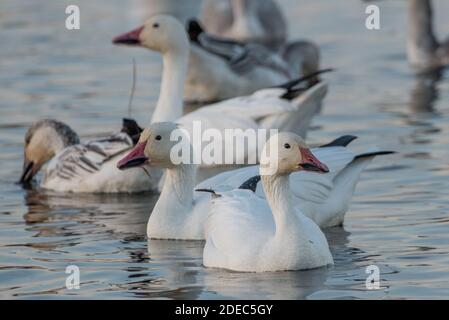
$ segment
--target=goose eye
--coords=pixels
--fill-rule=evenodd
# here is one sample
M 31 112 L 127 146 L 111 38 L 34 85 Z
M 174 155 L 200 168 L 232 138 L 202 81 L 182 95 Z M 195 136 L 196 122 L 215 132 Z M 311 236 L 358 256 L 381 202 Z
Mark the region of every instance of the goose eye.
M 162 139 L 161 135 L 158 135 L 154 138 L 159 141 L 160 140 Z
M 159 23 L 154 23 L 153 26 L 153 28 L 157 29 L 158 27 L 159 29 Z
M 284 148 L 289 149 L 291 148 L 290 144 L 286 143 L 284 144 Z

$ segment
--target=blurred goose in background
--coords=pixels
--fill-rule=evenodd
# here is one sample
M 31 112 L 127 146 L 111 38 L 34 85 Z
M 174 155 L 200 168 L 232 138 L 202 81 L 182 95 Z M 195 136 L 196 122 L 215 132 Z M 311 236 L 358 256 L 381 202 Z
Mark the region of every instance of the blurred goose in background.
M 33 178 L 48 161 L 49 163 L 45 170 L 43 179 L 40 186 L 46 189 L 63 192 L 115 193 L 120 192 L 138 192 L 156 189 L 161 175 L 157 170 L 152 170 L 151 178 L 140 171 L 130 171 L 124 172 L 116 169 L 116 161 L 132 148 L 139 138 L 141 130 L 135 121 L 130 119 L 124 119 L 122 131 L 107 137 L 94 140 L 82 144 L 77 134 L 67 124 L 51 119 L 45 119 L 37 122 L 30 127 L 25 137 L 24 164 L 20 182 L 25 185 L 29 184 Z
M 247 42 L 258 43 L 277 50 L 283 46 L 287 40 L 287 25 L 282 11 L 274 0 L 204 0 L 201 19 L 207 32 L 213 35 L 235 40 L 243 43 Z
M 151 18 L 140 28 L 114 39 L 114 43 L 143 46 L 162 53 L 164 62 L 164 74 L 161 85 L 165 89 L 166 84 L 170 86 L 168 90 L 179 89 L 176 87 L 184 83 L 185 78 L 184 98 L 189 102 L 201 103 L 215 101 L 250 94 L 260 89 L 281 84 L 299 76 L 300 72 L 290 65 L 282 57 L 260 45 L 245 44 L 219 39 L 205 34 L 199 24 L 193 20 L 189 25 L 189 36 L 180 22 L 173 17 L 165 15 L 159 15 Z M 189 42 L 190 35 L 191 45 Z
M 148 237 L 155 238 L 193 240 L 204 240 L 204 224 L 209 213 L 210 196 L 204 192 L 194 192 L 194 190 L 206 191 L 217 190 L 233 190 L 238 188 L 251 190 L 262 202 L 264 196 L 258 188 L 259 177 L 254 178 L 258 173 L 258 167 L 254 166 L 226 172 L 203 182 L 195 187 L 195 177 L 196 165 L 187 163 L 181 163 L 174 165 L 170 156 L 170 152 L 176 142 L 170 140 L 171 133 L 180 127 L 172 123 L 154 123 L 144 130 L 136 147 L 118 163 L 118 167 L 123 170 L 145 165 L 166 169 L 166 179 L 159 199 L 153 210 L 148 226 Z M 312 154 L 304 152 L 309 157 L 315 156 L 330 169 L 329 177 L 321 179 L 315 175 L 302 172 L 294 173 L 290 179 L 295 201 L 300 209 L 317 223 L 324 226 L 329 225 L 334 221 L 338 225 L 338 219 L 342 220 L 361 170 L 376 155 L 356 156 L 350 151 L 344 147 L 356 137 L 350 136 L 343 136 L 326 145 L 312 150 Z
M 249 94 L 259 89 L 280 84 L 300 75 L 299 71 L 292 69 L 280 55 L 258 44 L 247 43 L 247 44 L 208 35 L 197 21 L 191 21 L 188 26 L 188 32 L 191 43 L 191 51 L 186 90 L 186 99 L 191 102 L 212 101 L 217 101 L 238 96 Z
M 191 133 L 193 121 L 199 121 L 204 129 L 213 128 L 219 130 L 225 138 L 224 129 L 257 129 L 261 128 L 270 129 L 292 130 L 296 133 L 304 135 L 313 117 L 319 110 L 322 101 L 327 91 L 327 86 L 323 81 L 310 87 L 302 84 L 310 78 L 306 77 L 291 81 L 280 86 L 257 91 L 251 95 L 227 100 L 201 108 L 182 117 L 183 110 L 183 87 L 185 83 L 189 52 L 189 43 L 185 29 L 176 19 L 170 16 L 162 15 L 150 18 L 142 27 L 115 38 L 113 43 L 140 46 L 160 52 L 163 57 L 163 69 L 161 89 L 159 99 L 152 118 L 152 123 L 164 121 L 175 121 Z M 257 154 L 255 148 L 236 155 L 236 163 L 245 163 L 249 154 Z
M 277 52 L 288 65 L 290 70 L 303 75 L 307 75 L 313 73 L 319 69 L 320 59 L 320 52 L 318 46 L 312 42 L 305 40 L 299 40 L 287 41 L 287 25 L 283 13 L 275 1 L 271 0 L 204 0 L 201 22 L 203 22 L 206 32 L 213 36 L 217 36 L 223 38 L 236 41 L 241 44 L 260 44 Z M 310 82 L 318 81 L 318 77 L 313 77 Z
M 296 209 L 289 178 L 290 173 L 301 171 L 311 171 L 315 174 L 328 172 L 328 168 L 315 157 L 300 136 L 289 133 L 279 133 L 268 140 L 264 149 L 264 154 L 269 155 L 260 170 L 263 186 L 267 200 L 263 200 L 250 191 L 239 189 L 217 194 L 211 202 L 210 215 L 205 226 L 206 240 L 203 256 L 203 263 L 205 267 L 223 268 L 236 271 L 253 272 L 281 271 L 310 269 L 333 264 L 333 259 L 325 235 L 315 223 Z M 276 153 L 270 152 L 276 146 Z
M 419 71 L 425 72 L 447 66 L 449 63 L 449 41 L 441 42 L 440 44 L 436 38 L 433 29 L 433 17 L 431 1 L 429 0 L 408 0 L 408 38 L 407 51 L 409 63 Z
M 285 45 L 277 52 L 257 43 L 244 43 L 214 36 L 206 33 L 198 21 L 191 20 L 188 25 L 188 33 L 191 41 L 192 53 L 189 69 L 189 80 L 199 82 L 189 90 L 200 95 L 211 94 L 210 83 L 202 81 L 211 80 L 222 86 L 215 89 L 214 94 L 228 98 L 230 93 L 226 93 L 226 86 L 233 88 L 234 86 L 223 81 L 228 81 L 231 76 L 238 76 L 245 87 L 241 88 L 239 95 L 247 94 L 263 87 L 279 84 L 279 81 L 285 81 L 302 75 L 306 76 L 318 71 L 320 58 L 318 46 L 307 41 L 294 41 Z M 216 65 L 214 61 L 218 56 L 225 63 L 224 68 L 232 72 L 228 77 L 219 76 L 215 79 L 205 79 L 204 74 L 208 72 L 208 68 L 214 69 Z M 312 84 L 318 82 L 318 77 L 312 77 L 308 83 Z M 262 79 L 258 77 L 270 77 Z
M 133 7 L 135 12 L 138 17 L 138 21 L 143 21 L 148 18 L 152 16 L 164 14 L 174 16 L 184 24 L 190 19 L 196 17 L 200 15 L 201 8 L 203 5 L 203 0 L 135 0 L 130 3 Z

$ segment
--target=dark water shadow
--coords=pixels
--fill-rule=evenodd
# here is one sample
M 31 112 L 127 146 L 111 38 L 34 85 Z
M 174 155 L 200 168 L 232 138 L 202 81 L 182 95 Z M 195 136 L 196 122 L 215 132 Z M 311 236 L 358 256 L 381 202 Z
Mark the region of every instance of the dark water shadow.
M 432 113 L 436 114 L 435 104 L 439 97 L 439 92 L 438 85 L 442 78 L 442 69 L 434 71 L 416 75 L 413 88 L 410 93 L 409 109 L 412 114 L 419 114 Z
M 54 221 L 69 222 L 70 221 L 81 224 L 100 224 L 111 232 L 135 235 L 145 235 L 146 224 L 150 213 L 159 196 L 148 192 L 135 194 L 87 194 L 59 193 L 46 191 L 38 189 L 36 190 L 27 190 L 25 197 L 25 203 L 28 208 L 28 210 L 23 217 L 27 225 L 32 226 L 39 223 L 39 229 L 45 229 L 46 235 L 53 233 L 64 236 L 64 230 L 60 230 L 60 225 Z

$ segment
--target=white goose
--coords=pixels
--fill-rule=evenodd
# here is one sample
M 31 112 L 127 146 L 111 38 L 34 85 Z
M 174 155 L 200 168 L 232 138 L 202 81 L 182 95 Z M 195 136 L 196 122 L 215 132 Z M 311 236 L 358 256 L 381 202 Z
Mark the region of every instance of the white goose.
M 180 84 L 183 79 L 187 77 L 184 90 L 185 99 L 190 102 L 198 102 L 202 103 L 226 99 L 250 94 L 260 89 L 278 85 L 299 76 L 300 72 L 290 65 L 282 57 L 259 45 L 243 44 L 230 41 L 226 41 L 206 35 L 195 21 L 190 23 L 189 34 L 192 41 L 190 45 L 188 36 L 182 24 L 174 17 L 163 15 L 157 15 L 146 21 L 143 26 L 128 33 L 114 39 L 114 43 L 118 44 L 139 45 L 159 52 L 163 55 L 164 65 L 164 75 L 171 88 L 166 89 L 177 91 L 176 84 Z
M 160 52 L 163 57 L 163 71 L 160 95 L 155 111 L 152 117 L 152 123 L 163 121 L 175 121 L 180 124 L 191 133 L 193 121 L 200 121 L 203 129 L 213 128 L 219 130 L 225 137 L 224 130 L 229 128 L 250 129 L 259 129 L 257 128 L 291 130 L 304 136 L 313 116 L 319 109 L 327 90 L 327 85 L 322 82 L 316 84 L 309 88 L 300 87 L 301 82 L 309 79 L 306 77 L 277 87 L 260 90 L 249 96 L 235 98 L 223 101 L 203 108 L 181 117 L 183 110 L 183 88 L 186 76 L 189 52 L 189 43 L 186 32 L 178 20 L 170 16 L 158 15 L 147 20 L 143 26 L 114 39 L 113 43 L 141 46 Z M 236 163 L 245 163 L 248 154 L 255 153 L 254 148 L 236 155 Z
M 295 207 L 305 215 L 310 218 L 322 228 L 342 225 L 357 184 L 363 171 L 376 156 L 392 154 L 392 151 L 379 151 L 372 149 L 360 154 L 356 154 L 346 147 L 352 141 L 357 138 L 349 135 L 341 137 L 326 145 L 313 149 L 313 154 L 330 169 L 329 173 L 320 175 L 304 172 L 298 172 L 290 175 L 290 181 Z M 238 188 L 251 190 L 257 197 L 266 198 L 258 166 L 252 166 L 221 173 L 202 182 L 196 187 L 198 191 L 229 190 Z
M 287 42 L 287 26 L 283 15 L 279 7 L 274 0 L 206 0 L 203 6 L 202 18 L 205 28 L 211 35 L 218 36 L 243 43 L 254 43 L 261 44 L 277 52 L 282 59 L 276 59 L 285 61 L 288 65 L 290 70 L 294 71 L 293 76 L 297 73 L 305 75 L 313 73 L 319 69 L 320 57 L 319 49 L 317 45 L 307 40 L 296 40 Z M 235 44 L 231 47 L 231 42 L 226 42 L 228 48 L 234 48 L 234 60 L 238 61 L 238 57 L 242 55 L 242 44 Z M 207 49 L 213 49 L 207 45 L 211 38 L 203 35 L 204 39 L 199 39 L 198 43 L 202 44 Z M 310 82 L 318 81 L 318 77 L 313 77 Z M 244 48 L 251 48 L 251 46 L 247 46 Z M 222 50 L 225 45 L 221 45 Z
M 165 169 L 165 175 L 164 184 L 159 198 L 153 209 L 148 222 L 147 229 L 148 238 L 157 239 L 204 240 L 204 233 L 203 228 L 208 212 L 207 207 L 209 202 L 205 201 L 197 202 L 194 198 L 194 190 L 196 174 L 196 165 L 189 163 L 172 164 L 171 151 L 177 143 L 171 139 L 172 132 L 180 127 L 176 124 L 167 122 L 153 123 L 143 131 L 137 144 L 131 152 L 118 162 L 117 167 L 122 170 L 147 165 Z M 184 141 L 188 141 L 186 136 Z
M 325 236 L 316 224 L 296 209 L 293 202 L 289 176 L 292 172 L 301 171 L 315 171 L 323 173 L 328 171 L 327 167 L 314 157 L 303 140 L 299 136 L 289 133 L 281 133 L 270 138 L 265 145 L 264 166 L 259 167 L 267 200 L 263 200 L 250 191 L 238 189 L 218 195 L 211 202 L 211 213 L 206 225 L 206 242 L 203 255 L 203 263 L 206 267 L 223 268 L 237 271 L 250 272 L 261 272 L 311 269 L 333 264 L 333 259 Z
M 170 157 L 170 151 L 176 142 L 170 141 L 170 136 L 173 130 L 179 127 L 172 123 L 155 123 L 146 128 L 134 150 L 118 163 L 119 168 L 126 169 L 148 164 L 153 167 L 160 167 L 166 170 L 166 180 L 159 199 L 153 210 L 148 226 L 148 238 L 155 238 L 189 240 L 203 240 L 205 236 L 204 231 L 204 224 L 209 212 L 209 197 L 206 193 L 193 191 L 213 188 L 217 190 L 231 190 L 239 188 L 255 190 L 258 182 L 253 176 L 258 174 L 256 166 L 226 172 L 207 180 L 195 187 L 195 165 L 184 163 L 174 165 Z M 355 138 L 351 136 L 344 136 L 321 148 L 313 149 L 313 154 L 317 155 L 319 160 L 327 164 L 332 172 L 325 175 L 309 175 L 304 172 L 294 173 L 291 178 L 295 200 L 299 208 L 317 222 L 324 226 L 332 222 L 339 223 L 343 218 L 360 173 L 365 165 L 376 155 L 356 158 L 345 146 Z M 255 196 L 265 201 L 260 195 L 260 189 Z M 325 180 L 319 177 L 330 175 Z
M 151 169 L 151 178 L 139 171 L 121 171 L 116 168 L 116 161 L 123 156 L 133 147 L 139 136 L 141 130 L 134 120 L 124 119 L 122 131 L 104 138 L 81 143 L 77 134 L 67 124 L 51 119 L 45 119 L 37 122 L 30 127 L 25 137 L 24 164 L 20 182 L 25 185 L 29 184 L 33 178 L 48 161 L 49 163 L 45 170 L 40 186 L 46 189 L 63 192 L 96 192 L 100 193 L 137 192 L 156 189 L 161 175 L 159 170 Z
M 260 0 L 256 1 L 248 0 L 205 0 L 203 6 L 201 19 L 207 32 L 213 35 L 223 37 L 242 42 L 252 42 L 259 43 L 272 48 L 277 49 L 284 45 L 287 39 L 287 25 L 282 11 L 274 0 Z
M 433 18 L 431 2 L 430 0 L 408 0 L 408 33 L 407 52 L 409 63 L 419 71 L 427 71 L 447 66 L 449 63 L 449 41 L 439 43 L 434 34 L 432 23 Z

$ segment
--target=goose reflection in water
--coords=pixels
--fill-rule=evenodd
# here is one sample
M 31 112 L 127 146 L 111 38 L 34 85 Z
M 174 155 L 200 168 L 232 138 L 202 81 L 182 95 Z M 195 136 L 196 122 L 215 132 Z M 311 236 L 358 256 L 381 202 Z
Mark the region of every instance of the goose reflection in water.
M 91 224 L 100 226 L 110 232 L 118 234 L 132 234 L 145 235 L 146 223 L 149 214 L 158 196 L 147 192 L 136 194 L 118 194 L 114 195 L 106 194 L 77 194 L 50 192 L 40 190 L 28 190 L 25 196 L 25 202 L 28 207 L 28 212 L 24 214 L 24 219 L 29 226 L 35 223 L 44 223 L 39 227 L 45 230 L 51 234 L 65 236 L 64 227 L 65 223 L 70 222 L 74 223 L 78 225 Z
M 148 240 L 148 248 L 149 262 L 152 268 L 164 271 L 160 275 L 164 280 L 159 286 L 163 288 L 164 297 L 190 299 L 211 297 L 217 294 L 223 297 L 242 299 L 254 299 L 262 297 L 266 299 L 306 299 L 324 288 L 334 290 L 361 290 L 360 277 L 364 277 L 365 266 L 371 264 L 374 257 L 370 257 L 362 250 L 352 247 L 349 240 L 350 233 L 342 227 L 333 227 L 325 230 L 326 236 L 329 240 L 332 253 L 339 266 L 301 271 L 281 272 L 246 273 L 242 277 L 242 273 L 219 269 L 205 269 L 202 264 L 203 241 L 196 241 Z M 152 297 L 151 289 L 143 283 L 139 294 Z M 339 276 L 342 281 L 334 281 L 330 284 L 325 284 L 328 280 Z M 347 278 L 354 278 L 354 283 L 352 287 L 348 287 Z M 180 288 L 175 291 L 170 288 Z
M 439 97 L 439 92 L 438 85 L 442 78 L 442 69 L 435 71 L 417 75 L 416 76 L 413 87 L 410 94 L 409 108 L 410 112 L 414 114 L 429 113 L 435 113 L 434 106 Z
M 87 281 L 84 286 L 98 290 L 106 297 L 123 294 L 137 298 L 195 299 L 212 297 L 217 294 L 227 297 L 254 298 L 283 298 L 288 299 L 311 298 L 323 292 L 323 288 L 331 290 L 349 290 L 348 295 L 354 295 L 363 285 L 364 267 L 373 261 L 365 252 L 352 246 L 349 240 L 350 233 L 342 227 L 326 228 L 325 233 L 331 244 L 330 248 L 337 263 L 334 267 L 295 272 L 250 273 L 243 276 L 239 273 L 215 269 L 205 269 L 202 264 L 203 241 L 187 241 L 145 240 L 146 224 L 153 199 L 146 194 L 128 196 L 94 195 L 65 195 L 36 191 L 29 191 L 24 198 L 28 206 L 28 211 L 24 216 L 28 230 L 36 235 L 28 247 L 44 262 L 52 256 L 51 252 L 64 253 L 57 260 L 64 265 L 76 261 L 81 267 L 83 278 Z M 102 250 L 97 250 L 84 252 L 81 247 L 97 246 Z M 109 283 L 107 287 L 98 288 L 98 283 L 104 281 L 107 276 Z M 42 257 L 42 250 L 49 251 L 49 255 Z M 348 286 L 348 278 L 352 278 L 353 286 Z M 91 263 L 97 264 L 95 270 L 89 267 Z M 59 293 L 66 289 L 58 288 Z M 98 280 L 99 271 L 102 275 Z
M 433 139 L 437 138 L 442 129 L 434 122 L 442 115 L 435 107 L 439 100 L 439 86 L 443 76 L 442 69 L 434 71 L 420 74 L 415 76 L 414 83 L 410 93 L 408 104 L 408 112 L 404 113 L 401 113 L 400 117 L 404 118 L 405 124 L 412 127 L 413 131 L 404 138 L 414 144 L 429 144 L 433 143 Z M 428 153 L 425 157 L 431 157 Z M 422 155 L 418 155 L 417 156 L 422 157 Z

